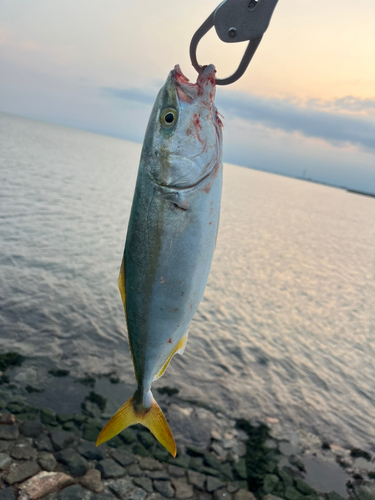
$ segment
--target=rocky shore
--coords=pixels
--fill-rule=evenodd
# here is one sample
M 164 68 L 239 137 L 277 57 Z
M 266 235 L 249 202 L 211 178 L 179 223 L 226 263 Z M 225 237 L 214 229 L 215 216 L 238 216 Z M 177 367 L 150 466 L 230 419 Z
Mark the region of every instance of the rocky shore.
M 79 381 L 86 389 L 80 411 L 68 414 L 31 404 L 29 396 L 44 390 L 26 383 L 15 382 L 18 367 L 22 365 L 22 357 L 14 353 L 0 354 L 0 500 L 37 500 L 41 498 L 52 500 L 106 500 L 115 499 L 138 500 L 162 500 L 166 498 L 201 500 L 290 500 L 339 500 L 345 497 L 355 500 L 375 500 L 375 459 L 368 452 L 357 449 L 348 450 L 327 442 L 321 442 L 317 436 L 300 432 L 288 437 L 275 418 L 260 424 L 241 419 L 234 420 L 218 411 L 181 400 L 175 388 L 159 388 L 160 403 L 171 423 L 179 447 L 177 457 L 173 459 L 147 430 L 140 426 L 131 427 L 104 445 L 95 448 L 96 437 L 109 415 L 105 413 L 107 400 L 95 391 L 95 377 L 89 376 Z M 56 370 L 49 377 L 66 380 L 66 387 L 73 383 L 68 371 Z M 115 386 L 120 380 L 112 373 L 109 382 Z

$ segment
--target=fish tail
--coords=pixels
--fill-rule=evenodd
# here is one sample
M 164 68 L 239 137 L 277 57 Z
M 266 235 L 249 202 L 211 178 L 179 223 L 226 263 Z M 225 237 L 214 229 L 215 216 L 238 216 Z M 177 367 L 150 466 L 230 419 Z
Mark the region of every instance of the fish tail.
M 176 446 L 173 435 L 162 411 L 152 395 L 150 390 L 147 395 L 151 405 L 147 408 L 135 403 L 134 395 L 127 401 L 119 409 L 107 423 L 101 431 L 96 442 L 96 447 L 111 439 L 127 427 L 139 423 L 148 428 L 155 437 L 167 450 L 174 458 L 176 455 Z

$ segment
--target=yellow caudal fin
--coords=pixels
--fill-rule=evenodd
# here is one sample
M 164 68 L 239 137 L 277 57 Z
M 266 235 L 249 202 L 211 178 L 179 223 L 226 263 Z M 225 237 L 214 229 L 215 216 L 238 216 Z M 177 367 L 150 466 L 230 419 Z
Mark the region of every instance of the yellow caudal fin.
M 139 423 L 148 428 L 155 437 L 167 450 L 172 456 L 176 457 L 176 447 L 173 435 L 166 420 L 164 415 L 159 406 L 153 398 L 149 410 L 136 411 L 133 404 L 133 395 L 115 414 L 107 423 L 98 436 L 96 443 L 97 446 L 111 439 L 123 430 L 129 426 Z

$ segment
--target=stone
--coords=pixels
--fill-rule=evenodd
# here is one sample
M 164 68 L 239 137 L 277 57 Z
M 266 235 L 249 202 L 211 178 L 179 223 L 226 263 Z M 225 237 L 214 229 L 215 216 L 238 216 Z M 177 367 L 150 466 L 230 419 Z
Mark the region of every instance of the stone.
M 285 495 L 284 495 L 287 500 L 302 500 L 303 496 L 298 490 L 291 486 L 288 486 L 285 490 Z
M 218 477 L 220 476 L 220 472 L 218 470 L 208 467 L 203 466 L 200 470 L 201 473 L 205 473 L 204 474 L 213 476 Z
M 227 491 L 220 489 L 222 490 L 217 490 L 215 491 L 213 496 L 214 500 L 231 500 L 231 494 Z
M 12 448 L 11 453 L 11 457 L 18 460 L 27 460 L 31 459 L 36 458 L 37 454 L 35 450 L 29 445 L 22 443 L 21 444 L 17 444 Z
M 264 477 L 263 484 L 263 488 L 266 493 L 272 493 L 278 485 L 280 481 L 279 477 L 273 474 L 268 474 Z
M 143 474 L 138 464 L 132 464 L 127 470 L 128 475 L 134 477 L 139 477 Z
M 7 404 L 7 407 L 10 412 L 16 414 L 22 413 L 23 412 L 25 408 L 24 404 L 16 401 L 12 401 Z
M 60 492 L 58 496 L 57 495 L 57 500 L 84 500 L 85 496 L 85 491 L 80 484 L 76 484 L 75 485 L 69 486 Z
M 175 498 L 184 500 L 190 498 L 194 495 L 194 491 L 192 486 L 189 484 L 176 480 L 172 480 L 172 484 L 175 490 Z
M 171 457 L 172 460 L 172 458 L 169 453 L 165 449 L 161 449 L 161 446 L 157 444 L 155 444 L 151 451 L 154 457 L 158 460 L 162 462 L 168 462 Z
M 119 465 L 112 459 L 103 459 L 103 460 L 99 462 L 96 466 L 96 470 L 97 468 L 101 473 L 103 478 L 107 479 L 114 478 L 118 478 L 122 477 L 125 473 L 125 469 Z
M 243 489 L 241 489 L 237 491 L 234 496 L 234 500 L 257 500 L 254 494 L 253 493 Z
M 262 500 L 283 500 L 283 499 L 277 496 L 270 494 L 266 494 L 268 495 L 263 496 Z
M 175 493 L 175 492 L 170 481 L 155 480 L 153 483 L 155 490 L 160 493 L 163 497 L 169 498 L 173 498 Z
M 7 440 L 14 440 L 18 439 L 19 435 L 19 432 L 18 425 L 0 425 L 0 439 Z
M 115 450 L 112 454 L 112 456 L 118 463 L 124 467 L 125 467 L 134 463 L 136 459 L 134 455 L 124 450 Z
M 305 466 L 301 459 L 295 456 L 296 455 L 291 455 L 288 459 L 290 463 L 300 470 L 301 471 L 305 471 Z
M 206 482 L 206 488 L 209 493 L 211 493 L 219 489 L 224 487 L 224 483 L 218 479 L 214 477 L 210 476 L 208 476 Z
M 124 479 L 120 479 L 108 482 L 108 486 L 111 491 L 115 493 L 118 497 L 122 499 L 126 498 L 126 496 L 134 487 L 134 486 L 131 480 L 127 478 L 122 478 Z
M 359 500 L 375 500 L 375 484 L 371 483 L 367 483 L 369 484 L 362 485 L 357 491 L 357 496 Z M 329 500 L 342 500 L 342 497 L 335 492 L 330 492 L 327 496 Z
M 2 409 L 6 408 L 7 404 L 5 400 L 0 397 L 0 410 L 4 410 Z M 4 373 L 0 371 L 0 380 L 1 382 L 1 378 L 3 374 Z
M 91 469 L 81 478 L 80 482 L 84 487 L 96 493 L 100 493 L 104 491 L 104 486 L 101 480 L 101 474 L 99 470 L 95 469 Z
M 59 473 L 42 471 L 32 477 L 20 485 L 19 486 L 20 491 L 26 493 L 28 496 L 29 500 L 37 500 L 46 496 L 47 495 L 66 487 L 74 483 L 74 479 L 66 474 L 59 472 Z
M 36 462 L 30 461 L 31 462 L 26 462 L 19 464 L 7 471 L 3 478 L 7 484 L 12 485 L 23 481 L 36 474 L 40 471 L 40 467 Z
M 145 500 L 147 494 L 144 490 L 139 488 L 136 488 L 132 490 L 124 497 L 124 500 Z
M 51 453 L 47 452 L 43 452 L 39 453 L 38 458 L 37 460 L 39 464 L 45 471 L 49 471 L 50 472 L 54 471 L 57 463 L 55 458 Z
M 76 432 L 77 430 L 76 426 L 75 426 L 74 422 L 68 422 L 64 424 L 63 425 L 63 429 L 69 432 Z
M 206 476 L 200 473 L 193 471 L 189 470 L 187 471 L 188 479 L 189 483 L 196 488 L 203 491 L 204 489 L 205 484 Z
M 152 447 L 155 442 L 155 439 L 151 433 L 146 431 L 140 431 L 142 432 L 138 432 L 138 438 L 139 440 L 143 445 L 146 449 Z
M 40 422 L 34 421 L 24 421 L 21 425 L 19 429 L 20 432 L 23 436 L 32 438 L 36 438 L 41 434 L 43 430 L 43 426 Z
M 302 494 L 307 495 L 316 495 L 317 493 L 314 489 L 310 487 L 307 483 L 302 480 L 297 478 L 295 481 L 296 487 L 296 489 L 300 491 Z
M 50 432 L 50 436 L 53 447 L 56 451 L 60 451 L 63 450 L 74 441 L 74 435 L 68 432 L 61 430 L 53 430 Z
M 230 464 L 228 463 L 224 463 L 221 467 L 221 474 L 225 476 L 228 480 L 233 481 L 234 479 L 234 475 Z
M 166 470 L 161 470 L 163 471 L 146 471 L 146 476 L 154 480 L 170 480 L 170 477 Z
M 172 465 L 168 465 L 168 471 L 170 476 L 178 478 L 185 476 L 185 471 L 183 468 Z
M 109 493 L 98 493 L 100 494 L 96 494 L 91 497 L 91 500 L 115 500 L 118 498 Z
M 119 435 L 119 436 L 125 444 L 132 444 L 136 441 L 136 437 L 134 433 L 131 429 L 124 429 Z
M 83 476 L 87 472 L 89 468 L 86 460 L 72 448 L 70 448 L 57 452 L 55 455 L 56 460 L 61 463 L 65 465 L 69 472 L 74 476 Z
M 60 424 L 64 424 L 73 420 L 74 419 L 74 415 L 68 414 L 56 414 L 56 419 Z
M 182 467 L 186 469 L 189 467 L 189 457 L 181 455 L 182 456 L 180 456 L 176 458 L 170 458 L 170 463 L 176 466 Z
M 57 423 L 56 419 L 56 415 L 55 412 L 50 409 L 46 408 L 41 410 L 40 415 L 42 423 L 47 424 L 55 424 Z
M 14 491 L 10 488 L 5 488 L 7 489 L 0 490 L 0 500 L 16 500 L 16 497 Z
M 239 486 L 238 482 L 231 482 L 227 484 L 227 491 L 232 494 L 233 493 L 234 493 L 239 490 Z
M 138 442 L 133 445 L 133 450 L 134 454 L 139 455 L 142 457 L 148 457 L 150 456 L 150 452 L 139 442 Z
M 242 442 L 237 442 L 233 448 L 232 449 L 233 452 L 240 457 L 244 457 L 246 454 L 247 450 L 246 445 Z
M 152 481 L 150 478 L 144 477 L 138 477 L 140 478 L 135 478 L 133 479 L 133 483 L 137 486 L 141 487 L 142 488 L 147 492 L 149 493 L 153 493 L 154 489 L 153 491 Z
M 92 442 L 83 442 L 77 449 L 78 453 L 88 460 L 102 460 L 104 457 L 103 451 L 94 445 L 96 444 Z
M 207 466 L 217 470 L 220 470 L 221 468 L 221 463 L 219 459 L 214 455 L 212 453 L 206 452 L 204 455 L 204 462 Z
M 233 465 L 233 468 L 235 472 L 240 479 L 247 479 L 247 475 L 246 464 L 245 459 L 240 459 L 238 462 Z
M 34 444 L 37 449 L 37 450 L 41 451 L 52 452 L 53 448 L 52 443 L 49 437 L 45 434 L 41 434 L 39 437 L 34 440 Z
M 139 461 L 140 468 L 144 470 L 148 470 L 152 471 L 163 470 L 163 465 L 158 461 L 152 458 L 146 457 L 142 457 Z
M 289 468 L 285 467 L 284 467 L 278 471 L 278 474 L 282 481 L 285 487 L 292 486 L 294 481 L 293 478 L 293 476 Z
M 155 493 L 148 495 L 147 500 L 163 500 L 163 497 L 158 493 Z
M 0 453 L 0 471 L 4 471 L 9 468 L 12 463 L 12 459 L 8 455 L 4 453 Z
M 99 423 L 95 423 L 89 422 L 84 425 L 83 430 L 83 439 L 87 441 L 96 441 L 97 438 L 102 428 L 102 427 Z
M 189 468 L 196 471 L 200 472 L 202 470 L 203 466 L 203 458 L 201 457 L 192 457 L 189 462 Z
M 0 417 L 0 424 L 8 425 L 12 425 L 16 423 L 16 420 L 13 414 L 1 414 Z
M 9 441 L 1 440 L 0 441 L 0 453 L 4 452 L 8 450 L 10 444 Z

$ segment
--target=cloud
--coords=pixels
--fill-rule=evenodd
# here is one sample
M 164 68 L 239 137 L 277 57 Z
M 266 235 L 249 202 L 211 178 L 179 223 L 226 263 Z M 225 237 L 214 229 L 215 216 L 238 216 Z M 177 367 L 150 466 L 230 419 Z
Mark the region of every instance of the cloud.
M 267 98 L 246 93 L 228 91 L 220 89 L 218 93 L 217 104 L 221 112 L 228 118 L 236 117 L 246 121 L 259 123 L 269 128 L 283 130 L 291 133 L 298 132 L 307 137 L 312 137 L 322 139 L 336 146 L 351 144 L 375 151 L 375 121 L 367 112 L 375 110 L 375 99 L 360 99 L 349 96 L 331 101 L 322 101 L 312 100 L 301 102 L 288 99 Z M 100 90 L 109 97 L 150 105 L 154 102 L 157 91 L 137 88 L 122 89 L 109 87 L 105 87 Z

